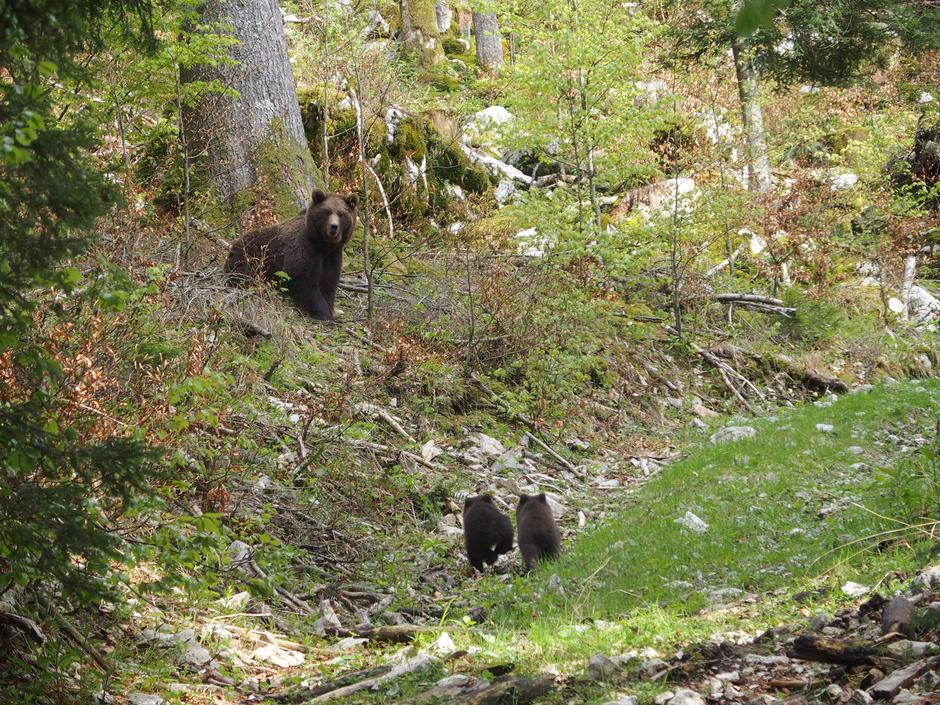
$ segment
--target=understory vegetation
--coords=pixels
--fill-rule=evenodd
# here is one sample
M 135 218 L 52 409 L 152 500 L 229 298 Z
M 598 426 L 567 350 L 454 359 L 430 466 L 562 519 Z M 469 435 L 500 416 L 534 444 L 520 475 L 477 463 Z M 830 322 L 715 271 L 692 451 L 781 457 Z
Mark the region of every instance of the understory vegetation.
M 627 692 L 646 705 L 670 687 L 670 677 L 615 686 L 582 677 L 593 654 L 690 651 L 728 634 L 749 635 L 858 602 L 847 581 L 890 595 L 936 558 L 940 499 L 940 227 L 940 13 L 931 2 L 843 2 L 835 18 L 810 1 L 607 2 L 249 2 L 270 24 L 240 37 L 234 2 L 110 0 L 9 4 L 0 14 L 0 703 L 134 702 L 295 702 L 464 702 L 427 692 L 444 676 L 547 678 L 554 684 L 537 702 L 600 703 Z M 346 250 L 334 321 L 312 321 L 271 285 L 234 287 L 221 271 L 230 247 L 243 233 L 296 216 L 314 188 L 359 196 L 359 223 Z M 467 566 L 459 516 L 466 496 L 486 492 L 510 515 L 520 493 L 547 492 L 563 537 L 561 558 L 525 575 L 517 551 L 480 575 Z M 484 14 L 499 26 L 485 59 L 477 52 Z M 428 662 L 386 681 L 389 669 L 430 654 Z M 381 680 L 360 692 L 333 693 L 370 677 Z

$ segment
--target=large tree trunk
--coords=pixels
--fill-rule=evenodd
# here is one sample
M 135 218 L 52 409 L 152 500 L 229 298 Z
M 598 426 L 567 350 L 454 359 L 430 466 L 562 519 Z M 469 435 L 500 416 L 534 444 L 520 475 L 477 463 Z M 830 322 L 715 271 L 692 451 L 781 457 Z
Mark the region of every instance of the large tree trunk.
M 767 192 L 772 186 L 772 178 L 763 125 L 762 114 L 758 99 L 758 81 L 750 56 L 750 47 L 746 39 L 738 38 L 733 44 L 732 49 L 735 66 L 748 156 L 750 189 L 760 192 Z
M 436 8 L 437 0 L 400 0 L 402 35 L 405 50 L 414 55 L 418 65 L 427 68 L 433 67 L 444 59 L 443 51 L 438 39 L 439 35 Z
M 211 0 L 200 6 L 198 23 L 214 29 L 208 31 L 233 37 L 237 41 L 226 50 L 231 60 L 220 65 L 198 64 L 182 68 L 183 83 L 214 82 L 237 92 L 237 96 L 220 95 L 220 91 L 202 91 L 198 100 L 183 112 L 189 153 L 205 160 L 205 167 L 222 203 L 231 204 L 240 192 L 258 186 L 271 187 L 276 209 L 289 211 L 306 205 L 317 175 L 306 141 L 288 55 L 280 9 L 276 0 Z
M 493 13 L 481 13 L 473 12 L 473 24 L 476 41 L 476 61 L 485 71 L 496 72 L 500 70 L 503 64 L 503 46 L 497 16 Z
M 451 27 L 453 19 L 453 12 L 450 7 L 448 0 L 436 0 L 436 6 L 435 6 L 437 26 L 440 35 L 445 34 Z

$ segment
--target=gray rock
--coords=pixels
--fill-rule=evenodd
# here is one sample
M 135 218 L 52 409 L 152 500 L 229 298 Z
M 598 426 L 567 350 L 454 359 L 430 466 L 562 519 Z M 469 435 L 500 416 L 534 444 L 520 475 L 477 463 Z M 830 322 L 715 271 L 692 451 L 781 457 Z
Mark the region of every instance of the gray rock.
M 831 424 L 819 423 L 815 425 L 816 430 L 822 433 L 832 434 L 835 433 L 835 427 Z
M 916 684 L 917 690 L 922 693 L 931 693 L 940 691 L 940 675 L 935 671 L 929 671 L 919 678 Z
M 768 694 L 762 694 L 748 700 L 749 705 L 778 705 L 783 702 L 783 701 Z
M 526 469 L 521 460 L 521 451 L 518 449 L 514 449 L 505 452 L 497 458 L 493 465 L 493 472 L 499 472 L 521 470 Z
M 716 674 L 715 678 L 725 683 L 736 683 L 740 680 L 741 676 L 739 671 L 735 670 L 736 671 L 725 672 Z
M 834 617 L 830 614 L 826 613 L 822 613 L 814 616 L 809 620 L 808 626 L 814 631 L 818 631 L 829 625 L 833 621 Z
M 603 705 L 636 705 L 637 699 L 633 696 L 623 696 L 615 700 L 606 701 Z
M 509 179 L 501 179 L 494 191 L 494 195 L 496 202 L 500 205 L 504 205 L 508 203 L 516 193 L 517 189 L 513 181 Z
M 781 655 L 764 655 L 751 653 L 745 655 L 745 662 L 752 665 L 772 666 L 789 664 L 790 660 L 787 656 Z
M 705 705 L 704 701 L 701 696 L 697 692 L 687 689 L 682 689 L 677 691 L 673 697 L 668 703 L 668 705 Z
M 483 433 L 474 433 L 469 437 L 475 449 L 486 458 L 493 459 L 498 458 L 507 451 L 500 441 Z
M 668 663 L 659 658 L 651 658 L 642 665 L 639 670 L 639 675 L 643 678 L 652 678 L 669 667 Z
M 611 679 L 616 672 L 616 665 L 609 657 L 601 653 L 597 653 L 589 659 L 587 668 L 590 679 L 594 681 L 607 681 Z
M 847 448 L 847 452 L 856 455 L 861 455 L 865 453 L 865 448 L 858 446 L 851 446 Z
M 712 444 L 716 444 L 750 438 L 756 436 L 756 428 L 749 426 L 730 426 L 720 430 L 712 435 L 709 440 Z
M 166 701 L 163 697 L 155 694 L 136 693 L 132 693 L 127 696 L 127 700 L 130 705 L 165 705 Z
M 550 592 L 563 597 L 566 594 L 560 577 L 558 574 L 552 574 L 547 581 L 547 586 Z
M 898 692 L 891 702 L 895 705 L 920 705 L 926 702 L 926 699 L 918 695 L 916 695 L 909 690 L 903 689 Z
M 934 644 L 930 642 L 899 640 L 888 645 L 886 649 L 889 653 L 897 657 L 902 658 L 906 656 L 912 656 L 919 657 L 927 654 L 931 654 L 938 651 L 938 647 Z
M 114 697 L 109 693 L 103 690 L 93 693 L 92 697 L 95 703 L 99 703 L 102 705 L 115 705 L 116 701 Z
M 464 690 L 473 686 L 478 682 L 477 678 L 463 674 L 456 674 L 440 679 L 435 685 L 435 695 L 440 695 L 444 697 L 455 697 L 461 694 Z
M 180 663 L 195 670 L 199 670 L 210 664 L 213 660 L 211 654 L 194 639 L 186 644 L 186 650 L 180 658 Z
M 917 593 L 929 593 L 940 589 L 940 564 L 926 569 L 919 574 L 911 583 L 911 591 Z
M 672 691 L 665 691 L 655 697 L 654 700 L 655 705 L 664 705 L 674 697 L 675 693 Z
M 722 605 L 727 604 L 739 598 L 744 595 L 744 591 L 737 588 L 730 587 L 713 590 L 707 593 L 706 599 L 713 605 Z
M 869 695 L 867 691 L 859 689 L 860 690 L 855 690 L 849 700 L 852 705 L 871 705 L 874 701 L 871 695 Z
M 869 694 L 878 699 L 892 698 L 903 688 L 907 687 L 929 669 L 930 661 L 925 658 L 893 672 L 869 688 Z
M 683 517 L 677 518 L 676 522 L 697 533 L 705 533 L 708 529 L 708 524 L 703 520 L 692 512 L 687 510 Z
M 826 689 L 826 693 L 829 698 L 835 701 L 837 701 L 841 699 L 843 695 L 843 690 L 839 685 L 835 684 L 830 684 Z

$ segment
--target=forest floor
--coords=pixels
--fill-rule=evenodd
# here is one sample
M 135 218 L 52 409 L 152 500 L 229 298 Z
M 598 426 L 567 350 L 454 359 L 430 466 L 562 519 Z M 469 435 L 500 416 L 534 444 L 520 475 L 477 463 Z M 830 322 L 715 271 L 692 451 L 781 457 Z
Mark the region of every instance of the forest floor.
M 815 701 L 835 678 L 778 679 L 731 687 L 730 696 L 701 673 L 704 644 L 747 644 L 761 634 L 870 600 L 874 591 L 890 599 L 930 559 L 936 543 L 917 518 L 938 513 L 940 474 L 933 448 L 940 408 L 940 380 L 884 384 L 757 417 L 720 418 L 676 432 L 672 446 L 657 437 L 633 457 L 573 438 L 563 453 L 541 446 L 519 423 L 495 423 L 488 436 L 472 431 L 481 418 L 465 418 L 424 444 L 403 438 L 419 431 L 379 406 L 364 410 L 384 425 L 401 426 L 397 485 L 407 480 L 436 507 L 408 522 L 390 506 L 387 519 L 344 517 L 344 532 L 359 521 L 365 526 L 359 539 L 309 542 L 309 517 L 295 507 L 296 489 L 266 475 L 247 485 L 238 502 L 249 512 L 264 513 L 273 535 L 253 547 L 237 541 L 228 550 L 239 555 L 223 584 L 201 595 L 182 592 L 137 604 L 113 642 L 113 658 L 123 666 L 108 690 L 134 704 L 169 702 L 522 702 L 535 698 L 539 702 L 667 702 L 677 683 L 705 693 L 714 702 L 754 702 L 758 696 L 779 694 L 781 682 Z M 563 557 L 525 576 L 515 551 L 480 577 L 466 565 L 458 516 L 462 498 L 473 487 L 492 490 L 508 511 L 517 491 L 547 491 L 563 532 Z M 297 424 L 300 402 L 271 396 L 271 403 Z M 389 499 L 375 475 L 354 489 Z M 292 542 L 287 559 L 269 556 L 279 541 Z M 306 571 L 291 550 L 311 555 Z M 923 513 L 910 514 L 912 493 Z M 363 482 L 349 466 L 347 483 Z M 299 517 L 284 532 L 284 515 Z M 389 448 L 373 443 L 373 453 L 383 455 Z

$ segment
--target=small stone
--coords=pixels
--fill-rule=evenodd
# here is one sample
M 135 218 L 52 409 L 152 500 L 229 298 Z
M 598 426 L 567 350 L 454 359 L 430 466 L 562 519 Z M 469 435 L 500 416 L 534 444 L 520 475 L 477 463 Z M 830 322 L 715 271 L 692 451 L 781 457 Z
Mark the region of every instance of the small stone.
M 694 691 L 686 689 L 682 689 L 677 691 L 673 698 L 669 701 L 668 705 L 705 705 L 704 701 L 698 693 Z
M 659 658 L 651 658 L 642 665 L 639 670 L 639 675 L 643 678 L 651 678 L 669 667 L 668 663 Z
M 560 596 L 565 596 L 565 591 L 560 576 L 557 574 L 552 574 L 547 581 L 547 586 L 550 592 Z
M 655 697 L 654 700 L 655 705 L 664 705 L 674 697 L 675 693 L 672 691 L 665 691 Z
M 817 431 L 824 433 L 831 434 L 835 432 L 834 426 L 830 424 L 818 423 L 815 427 Z
M 201 669 L 213 661 L 211 654 L 194 639 L 186 644 L 186 650 L 180 658 L 180 663 L 196 670 Z
M 910 690 L 902 689 L 898 693 L 893 699 L 892 701 L 894 705 L 920 705 L 926 702 L 926 699 L 911 692 Z
M 872 705 L 874 699 L 865 690 L 857 689 L 853 693 L 849 701 L 853 705 Z
M 858 446 L 851 446 L 846 449 L 849 453 L 856 455 L 861 455 L 865 453 L 865 448 Z
M 843 693 L 842 689 L 839 685 L 835 684 L 830 684 L 826 689 L 827 696 L 834 700 L 838 700 L 842 697 Z
M 744 591 L 738 588 L 728 587 L 730 588 L 722 588 L 710 591 L 706 597 L 710 604 L 715 605 L 725 605 L 739 598 L 744 595 Z
M 109 693 L 103 690 L 93 693 L 92 697 L 95 702 L 104 705 L 115 705 L 116 701 L 114 697 Z
M 827 626 L 832 622 L 834 618 L 831 614 L 825 613 L 814 615 L 809 621 L 809 627 L 814 631 L 818 631 Z
M 609 681 L 616 671 L 616 665 L 609 657 L 599 652 L 590 658 L 587 667 L 590 679 L 594 681 Z
M 676 522 L 697 533 L 705 533 L 708 529 L 708 524 L 692 512 L 687 510 L 684 516 L 675 520 Z
M 751 438 L 756 435 L 756 429 L 750 426 L 731 426 L 720 430 L 712 435 L 709 440 L 713 444 L 717 444 L 732 441 Z
M 842 587 L 841 589 L 844 594 L 850 597 L 860 597 L 868 593 L 871 588 L 848 580 Z
M 511 179 L 501 179 L 498 184 L 494 192 L 494 196 L 498 205 L 504 205 L 510 201 L 517 191 L 515 184 Z
M 911 590 L 914 592 L 927 594 L 940 589 L 940 564 L 926 569 L 919 574 L 911 583 Z
M 622 696 L 615 700 L 606 701 L 603 705 L 636 705 L 637 701 L 636 697 L 632 696 Z
M 502 443 L 496 439 L 483 433 L 474 433 L 469 436 L 474 446 L 482 455 L 491 459 L 497 459 L 507 451 Z
M 737 683 L 740 679 L 740 672 L 736 670 L 735 671 L 725 672 L 716 674 L 716 678 L 720 681 L 727 683 Z
M 762 694 L 748 700 L 749 705 L 778 705 L 783 702 L 783 701 L 768 694 Z
M 771 666 L 788 664 L 790 660 L 787 656 L 781 655 L 764 655 L 751 653 L 745 655 L 745 662 L 749 664 L 756 665 Z
M 936 652 L 939 648 L 932 643 L 928 642 L 903 640 L 900 640 L 887 645 L 886 650 L 893 655 L 899 658 L 910 656 L 920 657 L 926 654 Z
M 303 653 L 282 648 L 273 644 L 269 644 L 254 650 L 251 655 L 257 661 L 264 661 L 283 668 L 295 667 L 303 664 L 305 657 Z
M 455 652 L 457 648 L 455 643 L 446 631 L 444 631 L 432 645 L 430 649 L 439 655 L 445 656 Z
M 928 671 L 917 681 L 916 686 L 919 692 L 924 693 L 931 693 L 940 691 L 940 675 L 935 671 Z
M 827 626 L 821 629 L 821 633 L 825 636 L 833 638 L 840 637 L 845 633 L 843 629 L 837 627 L 831 626 Z
M 166 702 L 164 698 L 156 694 L 132 693 L 127 696 L 128 705 L 165 705 Z
M 332 652 L 339 652 L 353 650 L 369 640 L 365 638 L 347 637 L 328 647 L 328 650 Z
M 221 598 L 216 600 L 216 604 L 224 608 L 232 610 L 238 610 L 242 609 L 247 605 L 251 598 L 251 594 L 247 591 L 242 591 L 231 596 Z

